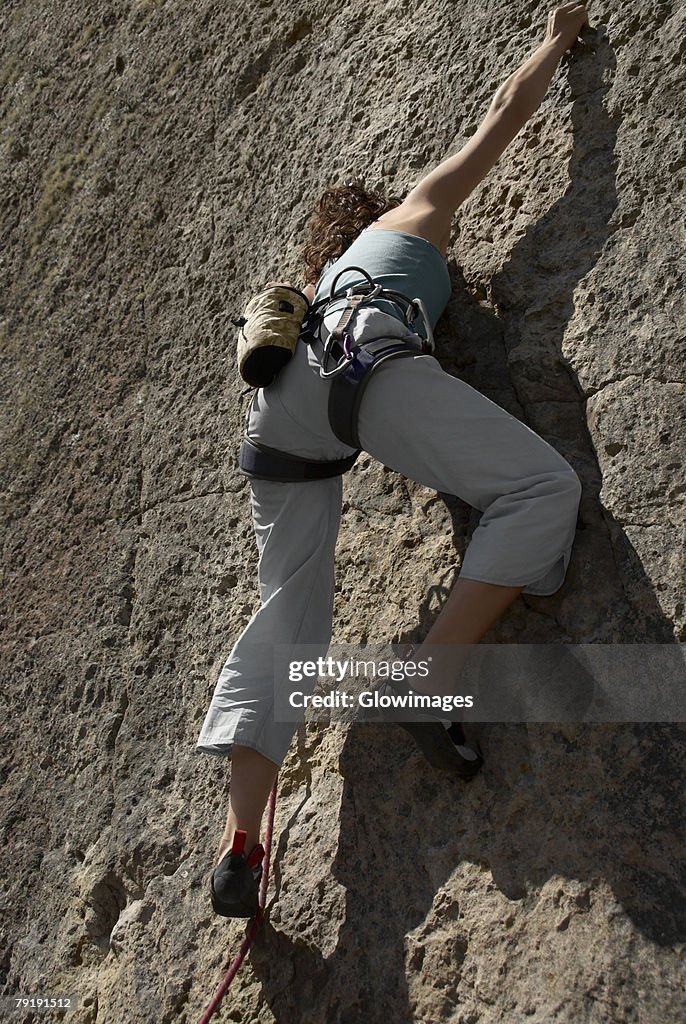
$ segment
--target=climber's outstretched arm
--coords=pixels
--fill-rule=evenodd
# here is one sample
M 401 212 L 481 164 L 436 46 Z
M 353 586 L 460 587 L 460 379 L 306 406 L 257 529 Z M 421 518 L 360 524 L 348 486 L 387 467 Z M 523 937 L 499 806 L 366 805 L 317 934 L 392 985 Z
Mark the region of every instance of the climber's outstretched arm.
M 446 235 L 446 221 L 488 173 L 502 153 L 542 102 L 562 55 L 573 46 L 583 26 L 589 24 L 585 4 L 574 0 L 557 8 L 549 14 L 545 39 L 536 51 L 497 90 L 484 119 L 477 131 L 457 154 L 447 158 L 419 182 L 400 206 L 386 215 L 383 222 L 394 223 L 401 215 L 407 225 L 415 217 L 422 222 L 421 234 L 425 234 L 428 227 L 438 240 Z

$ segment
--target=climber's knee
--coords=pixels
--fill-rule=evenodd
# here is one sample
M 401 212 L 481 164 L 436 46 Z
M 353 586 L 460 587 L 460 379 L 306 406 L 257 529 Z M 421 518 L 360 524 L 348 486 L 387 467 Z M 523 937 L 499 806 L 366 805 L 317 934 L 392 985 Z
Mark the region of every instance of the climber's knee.
M 561 472 L 559 476 L 558 492 L 568 507 L 570 511 L 576 515 L 580 502 L 582 491 L 582 484 L 576 472 L 570 467 L 565 471 Z

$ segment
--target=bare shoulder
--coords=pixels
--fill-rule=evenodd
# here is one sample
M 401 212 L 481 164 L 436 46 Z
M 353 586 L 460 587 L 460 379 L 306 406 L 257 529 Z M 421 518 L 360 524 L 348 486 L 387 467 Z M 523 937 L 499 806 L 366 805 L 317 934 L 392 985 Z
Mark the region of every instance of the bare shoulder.
M 450 219 L 446 222 L 445 217 L 436 217 L 436 211 L 427 204 L 425 208 L 419 203 L 414 202 L 410 204 L 404 203 L 384 214 L 370 225 L 370 230 L 375 229 L 398 230 L 424 238 L 436 247 L 445 258 L 450 236 Z

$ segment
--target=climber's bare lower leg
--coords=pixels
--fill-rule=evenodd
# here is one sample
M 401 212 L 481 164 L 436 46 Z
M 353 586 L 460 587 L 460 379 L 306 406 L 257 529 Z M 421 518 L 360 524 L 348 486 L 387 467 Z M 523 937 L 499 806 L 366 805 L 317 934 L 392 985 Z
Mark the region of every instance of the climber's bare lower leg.
M 415 652 L 414 661 L 422 658 L 422 649 L 426 646 L 431 648 L 432 665 L 431 674 L 417 689 L 429 693 L 447 694 L 452 693 L 459 670 L 471 653 L 470 646 L 478 643 L 513 601 L 523 588 L 502 586 L 468 579 L 458 578 L 445 605 L 425 638 L 419 651 Z
M 229 793 L 229 805 L 225 828 L 216 855 L 217 864 L 227 849 L 231 846 L 235 830 L 240 829 L 247 831 L 245 850 L 246 854 L 259 842 L 262 817 L 274 780 L 279 769 L 275 763 L 252 748 L 234 745 L 231 754 L 231 777 Z

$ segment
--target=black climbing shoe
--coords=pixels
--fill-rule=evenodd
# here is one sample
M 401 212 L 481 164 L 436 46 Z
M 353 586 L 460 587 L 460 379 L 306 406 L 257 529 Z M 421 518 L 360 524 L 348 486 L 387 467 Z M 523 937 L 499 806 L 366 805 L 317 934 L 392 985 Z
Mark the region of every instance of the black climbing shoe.
M 465 780 L 470 780 L 478 773 L 484 762 L 480 747 L 475 750 L 468 745 L 462 724 L 458 722 L 444 723 L 439 712 L 426 709 L 415 709 L 412 713 L 414 721 L 398 721 L 397 723 L 410 734 L 428 762 L 436 769 L 449 772 Z M 411 688 L 406 680 L 386 681 L 376 689 L 381 693 L 393 697 L 397 695 L 409 695 Z M 402 660 L 408 660 L 414 653 L 412 646 Z M 379 717 L 384 718 L 383 712 Z
M 251 918 L 257 913 L 260 882 L 262 875 L 262 860 L 264 856 L 264 850 L 261 844 L 255 845 L 247 857 L 243 854 L 247 832 L 236 829 L 232 845 L 212 873 L 209 885 L 213 910 L 219 915 L 226 917 Z
M 473 778 L 479 771 L 484 763 L 480 749 L 475 750 L 468 746 L 462 725 L 454 721 L 447 730 L 441 721 L 423 721 L 419 722 L 398 722 L 410 734 L 428 762 L 435 768 L 452 773 L 467 781 Z

